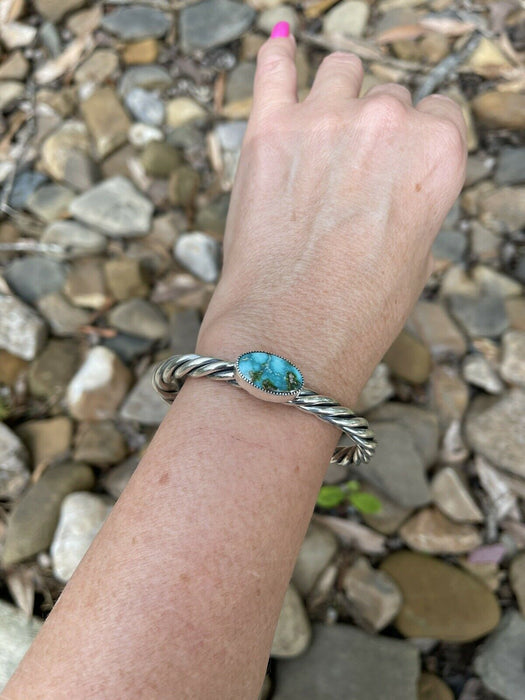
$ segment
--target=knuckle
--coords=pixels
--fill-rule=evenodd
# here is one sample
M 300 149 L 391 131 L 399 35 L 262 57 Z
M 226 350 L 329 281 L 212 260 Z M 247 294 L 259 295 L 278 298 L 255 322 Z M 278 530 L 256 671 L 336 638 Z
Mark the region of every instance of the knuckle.
M 331 70 L 333 66 L 343 65 L 344 66 L 352 66 L 362 73 L 363 71 L 363 66 L 360 58 L 353 54 L 342 51 L 336 51 L 329 54 L 323 58 L 321 65 L 327 67 Z
M 459 126 L 456 122 L 446 118 L 440 117 L 435 124 L 436 136 L 443 145 L 443 148 L 447 150 L 450 155 L 456 155 L 462 158 L 465 150 L 465 142 L 463 134 Z
M 365 111 L 366 118 L 371 127 L 375 127 L 382 130 L 395 128 L 396 129 L 405 123 L 407 119 L 407 110 L 405 106 L 396 96 L 386 93 L 374 97 L 368 101 L 363 103 L 363 108 Z

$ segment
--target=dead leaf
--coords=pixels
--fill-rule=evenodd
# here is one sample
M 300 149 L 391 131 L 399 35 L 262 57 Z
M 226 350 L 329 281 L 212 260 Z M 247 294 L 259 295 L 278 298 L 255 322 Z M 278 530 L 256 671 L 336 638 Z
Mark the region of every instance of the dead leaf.
M 93 39 L 89 36 L 85 36 L 72 41 L 60 56 L 55 59 L 49 60 L 39 69 L 35 72 L 34 79 L 37 84 L 42 85 L 50 83 L 62 76 L 76 66 L 85 50 L 93 46 Z
M 384 44 L 407 40 L 414 40 L 420 37 L 425 33 L 425 29 L 418 23 L 413 24 L 401 25 L 383 31 L 376 36 L 376 42 L 379 44 Z
M 432 16 L 421 19 L 418 24 L 426 30 L 431 31 L 451 37 L 455 37 L 470 33 L 476 29 L 476 25 L 471 23 L 444 17 L 430 17 Z

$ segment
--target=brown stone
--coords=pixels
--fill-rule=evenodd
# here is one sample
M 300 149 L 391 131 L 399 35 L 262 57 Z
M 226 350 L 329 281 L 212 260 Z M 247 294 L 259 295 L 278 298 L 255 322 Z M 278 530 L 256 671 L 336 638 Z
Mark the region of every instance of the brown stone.
M 148 64 L 156 61 L 159 51 L 159 45 L 156 39 L 152 38 L 148 38 L 143 40 L 126 44 L 123 48 L 122 53 L 122 59 L 127 64 Z
M 22 359 L 0 348 L 0 384 L 4 384 L 8 386 L 13 386 L 22 372 L 27 369 L 29 363 Z
M 104 158 L 127 141 L 128 133 L 131 123 L 113 89 L 109 87 L 102 87 L 81 104 L 81 110 L 89 130 L 94 139 L 97 153 L 100 158 Z
M 431 673 L 423 672 L 420 676 L 418 684 L 418 700 L 454 700 L 454 695 L 450 688 L 437 676 Z
M 125 258 L 115 259 L 106 261 L 104 268 L 107 285 L 110 292 L 117 301 L 123 301 L 135 297 L 145 297 L 148 293 L 148 287 L 144 279 L 139 261 L 135 259 Z
M 401 590 L 403 597 L 403 605 L 395 623 L 399 631 L 407 637 L 433 638 L 453 642 L 465 642 L 479 639 L 496 627 L 500 618 L 500 609 L 496 598 L 482 582 L 458 568 L 431 556 L 407 551 L 393 553 L 383 561 L 380 568 L 390 574 Z
M 475 116 L 482 125 L 491 128 L 504 128 L 512 130 L 519 130 L 525 128 L 525 94 L 521 94 L 509 92 L 490 91 L 476 97 L 472 102 L 472 106 Z
M 28 448 L 32 457 L 34 466 L 49 463 L 58 457 L 66 454 L 70 446 L 72 434 L 72 421 L 66 416 L 58 416 L 54 418 L 43 420 L 34 420 L 28 421 L 18 426 L 16 432 Z
M 425 382 L 428 378 L 432 367 L 432 359 L 429 351 L 422 342 L 406 331 L 404 329 L 394 342 L 384 357 L 384 361 L 395 375 L 411 383 L 418 384 Z
M 469 524 L 456 523 L 448 519 L 436 507 L 428 507 L 420 511 L 410 518 L 400 529 L 399 534 L 409 547 L 421 552 L 435 554 L 457 554 L 471 551 L 482 544 L 482 537 L 475 527 Z

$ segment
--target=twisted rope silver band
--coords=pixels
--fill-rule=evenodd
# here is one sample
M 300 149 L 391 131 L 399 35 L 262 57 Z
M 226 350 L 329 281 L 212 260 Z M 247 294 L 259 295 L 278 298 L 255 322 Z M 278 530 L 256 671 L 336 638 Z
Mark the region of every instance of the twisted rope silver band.
M 350 437 L 354 444 L 350 446 L 338 446 L 332 455 L 331 462 L 345 466 L 351 463 L 356 465 L 369 462 L 375 450 L 376 444 L 374 434 L 365 418 L 358 416 L 348 408 L 342 406 L 329 397 L 319 395 L 311 390 L 304 388 L 299 391 L 298 395 L 285 403 L 298 407 L 300 410 L 310 413 L 321 420 L 331 423 Z M 207 377 L 242 388 L 235 379 L 235 363 L 194 354 L 174 355 L 157 366 L 153 376 L 153 387 L 168 403 L 172 403 L 187 377 Z

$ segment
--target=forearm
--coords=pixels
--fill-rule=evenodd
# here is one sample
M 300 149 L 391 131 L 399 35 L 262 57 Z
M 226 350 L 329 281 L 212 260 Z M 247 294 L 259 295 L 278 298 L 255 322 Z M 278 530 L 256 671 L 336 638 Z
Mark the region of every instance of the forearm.
M 262 682 L 274 630 L 295 559 L 310 518 L 320 483 L 340 432 L 293 407 L 262 402 L 233 387 L 204 379 L 189 379 L 182 390 L 121 497 L 6 690 L 5 698 L 154 698 L 256 698 Z

